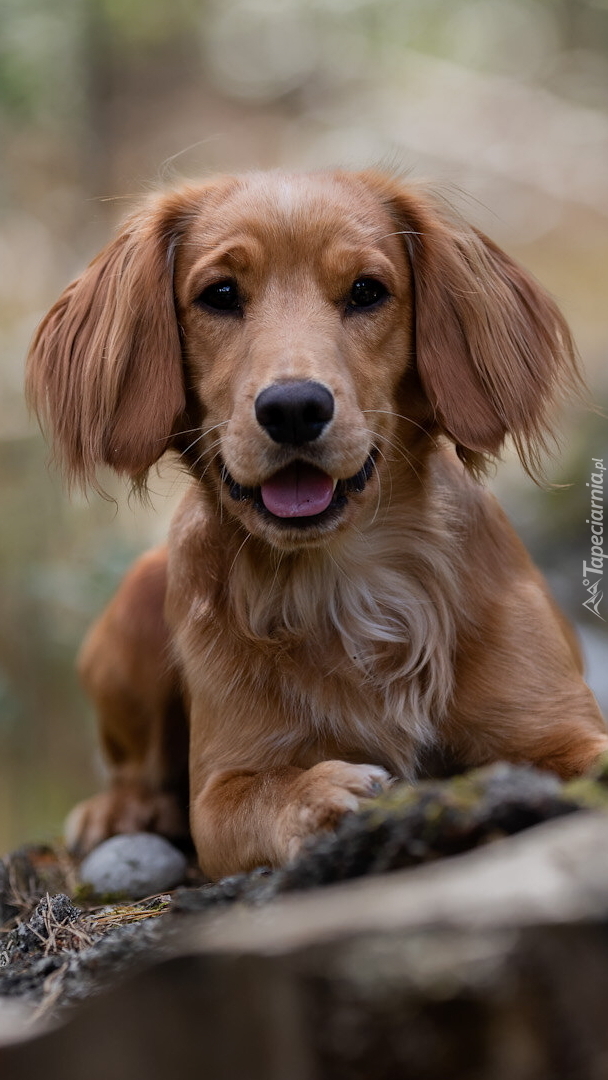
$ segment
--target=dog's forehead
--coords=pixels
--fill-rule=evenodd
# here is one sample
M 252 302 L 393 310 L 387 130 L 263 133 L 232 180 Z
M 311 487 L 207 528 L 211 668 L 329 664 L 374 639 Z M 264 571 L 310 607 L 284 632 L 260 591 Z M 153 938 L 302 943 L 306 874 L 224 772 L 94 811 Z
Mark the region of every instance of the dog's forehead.
M 296 256 L 298 251 L 311 253 L 324 250 L 334 242 L 370 246 L 378 244 L 395 233 L 395 224 L 387 208 L 356 174 L 291 174 L 278 172 L 256 173 L 238 178 L 212 192 L 212 198 L 202 209 L 196 224 L 196 232 L 203 246 L 209 250 L 237 238 L 250 237 L 277 252 L 285 246 Z

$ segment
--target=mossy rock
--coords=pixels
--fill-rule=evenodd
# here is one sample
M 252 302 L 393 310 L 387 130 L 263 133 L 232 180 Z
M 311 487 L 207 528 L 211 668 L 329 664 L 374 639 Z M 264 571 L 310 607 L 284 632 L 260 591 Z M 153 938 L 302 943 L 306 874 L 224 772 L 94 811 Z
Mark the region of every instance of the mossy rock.
M 516 766 L 500 763 L 446 779 L 396 784 L 378 798 L 367 802 L 358 814 L 347 815 L 336 832 L 311 838 L 296 862 L 279 871 L 261 868 L 252 874 L 237 875 L 195 890 L 178 890 L 173 910 L 193 911 L 235 902 L 262 903 L 281 893 L 308 889 L 371 874 L 409 867 L 448 856 L 452 856 L 551 819 L 583 809 L 608 809 L 608 754 L 591 777 L 564 783 L 552 774 L 527 766 Z

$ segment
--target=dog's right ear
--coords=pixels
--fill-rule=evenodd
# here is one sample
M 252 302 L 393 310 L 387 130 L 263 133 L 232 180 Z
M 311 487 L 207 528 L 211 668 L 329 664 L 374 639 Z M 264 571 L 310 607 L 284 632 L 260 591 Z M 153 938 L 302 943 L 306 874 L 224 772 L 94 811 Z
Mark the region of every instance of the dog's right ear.
M 26 376 L 26 397 L 45 427 L 47 423 L 54 437 L 55 452 L 70 482 L 95 485 L 96 468 L 103 463 L 141 483 L 151 465 L 163 455 L 185 406 L 180 336 L 174 303 L 173 282 L 174 250 L 202 193 L 185 190 L 157 197 L 127 221 L 115 238 L 65 291 L 38 327 L 29 353 Z
M 371 171 L 361 177 L 382 200 L 397 225 L 396 234 L 403 235 L 410 262 L 414 286 L 416 363 L 422 384 L 438 424 L 455 445 L 460 458 L 476 473 L 500 452 L 508 435 L 512 438 L 524 468 L 534 478 L 543 478 L 542 457 L 554 440 L 555 406 L 562 398 L 579 393 L 583 386 L 572 336 L 554 301 L 534 278 L 489 239 L 463 221 L 431 193 Z

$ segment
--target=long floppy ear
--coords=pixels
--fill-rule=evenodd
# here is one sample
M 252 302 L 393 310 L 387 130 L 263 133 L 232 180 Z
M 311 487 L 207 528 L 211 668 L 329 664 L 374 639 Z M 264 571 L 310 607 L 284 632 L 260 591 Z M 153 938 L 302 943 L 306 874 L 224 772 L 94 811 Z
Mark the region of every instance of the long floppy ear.
M 552 299 L 530 275 L 486 237 L 450 213 L 439 201 L 414 187 L 408 188 L 375 173 L 366 174 L 367 181 L 380 193 L 403 233 L 412 266 L 415 295 L 415 346 L 420 379 L 440 426 L 456 445 L 460 458 L 473 469 L 481 469 L 485 461 L 499 452 L 507 435 L 512 437 L 523 466 L 531 476 L 542 475 L 540 460 L 552 436 L 552 414 L 555 403 L 568 393 L 583 388 L 574 346 L 568 326 Z
M 115 239 L 98 255 L 80 277 L 67 288 L 37 329 L 27 361 L 26 393 L 40 420 L 49 426 L 54 436 L 55 452 L 70 482 L 94 483 L 96 466 L 104 463 L 142 483 L 150 466 L 162 456 L 185 404 L 180 339 L 173 294 L 173 253 L 192 203 L 192 193 L 184 192 L 157 197 L 126 222 Z

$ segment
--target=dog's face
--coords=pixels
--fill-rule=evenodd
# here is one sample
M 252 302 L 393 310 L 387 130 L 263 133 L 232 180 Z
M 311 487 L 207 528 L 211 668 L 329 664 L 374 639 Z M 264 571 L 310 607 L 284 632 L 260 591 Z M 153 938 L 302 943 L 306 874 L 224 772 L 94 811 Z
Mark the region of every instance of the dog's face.
M 271 174 L 233 182 L 214 193 L 218 211 L 210 218 L 204 205 L 190 224 L 187 243 L 182 244 L 176 257 L 175 284 L 179 321 L 183 331 L 190 388 L 201 409 L 201 436 L 189 436 L 187 452 L 193 472 L 222 498 L 226 512 L 240 518 L 249 531 L 282 548 L 309 544 L 347 526 L 377 500 L 378 468 L 392 438 L 405 371 L 411 362 L 412 290 L 406 251 L 388 212 L 361 181 L 347 177 L 289 177 Z
M 139 482 L 167 448 L 175 449 L 224 515 L 278 548 L 292 549 L 320 542 L 376 513 L 381 495 L 406 491 L 408 473 L 424 482 L 424 459 L 442 434 L 452 440 L 465 464 L 475 468 L 500 450 L 507 435 L 512 435 L 524 465 L 532 472 L 550 427 L 548 410 L 563 388 L 576 381 L 577 371 L 567 326 L 550 298 L 515 262 L 427 193 L 373 172 L 291 176 L 279 172 L 221 179 L 160 196 L 127 222 L 116 238 L 66 291 L 40 326 L 28 362 L 28 392 L 33 405 L 52 423 L 58 450 L 70 478 L 90 483 L 102 461 Z

